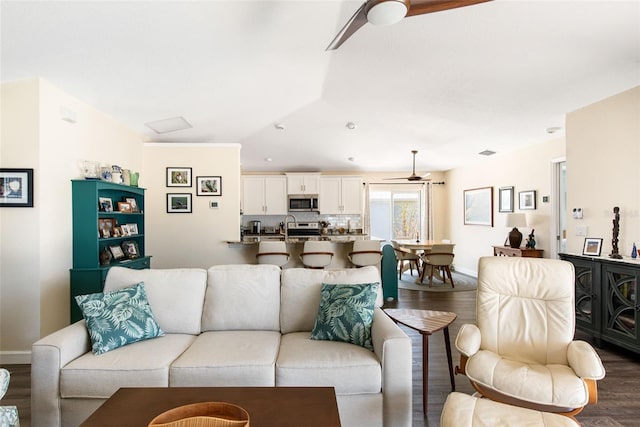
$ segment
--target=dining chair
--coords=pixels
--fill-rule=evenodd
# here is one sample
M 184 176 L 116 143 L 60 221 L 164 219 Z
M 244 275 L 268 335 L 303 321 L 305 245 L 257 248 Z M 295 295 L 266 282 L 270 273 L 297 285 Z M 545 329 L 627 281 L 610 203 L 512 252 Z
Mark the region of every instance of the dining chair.
M 303 251 L 300 255 L 300 259 L 306 268 L 322 269 L 328 266 L 331 262 L 334 255 L 331 241 L 315 241 L 309 240 L 304 243 Z
M 419 277 L 420 273 L 420 265 L 419 267 L 420 256 L 417 254 L 407 249 L 402 247 L 396 242 L 392 240 L 392 244 L 398 263 L 398 277 L 400 281 L 401 279 L 404 268 L 405 262 L 408 262 L 410 272 L 413 277 L 413 268 L 414 266 Z
M 257 260 L 259 264 L 271 264 L 283 267 L 289 261 L 290 255 L 287 251 L 285 242 L 281 241 L 263 241 L 259 243 L 258 252 L 256 255 Z
M 439 272 L 444 283 L 446 283 L 446 278 L 448 277 L 453 289 L 455 287 L 450 268 L 454 258 L 453 248 L 454 244 L 434 244 L 431 250 L 421 255 L 423 263 L 422 268 L 422 272 L 420 278 L 420 282 L 423 282 L 428 269 L 430 270 L 429 279 L 429 287 L 432 287 L 434 272 L 438 271 Z
M 352 264 L 358 267 L 373 265 L 380 265 L 382 254 L 380 247 L 380 242 L 376 240 L 355 240 L 353 243 L 352 251 L 348 253 L 348 258 Z

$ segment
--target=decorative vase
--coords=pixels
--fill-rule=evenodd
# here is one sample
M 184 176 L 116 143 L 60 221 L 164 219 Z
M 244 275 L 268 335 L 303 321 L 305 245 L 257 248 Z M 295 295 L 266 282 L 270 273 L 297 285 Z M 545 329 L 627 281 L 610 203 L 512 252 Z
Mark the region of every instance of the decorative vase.
M 129 186 L 130 184 L 130 170 L 126 169 L 123 169 L 122 172 L 122 183 L 125 185 Z
M 510 231 L 508 238 L 509 240 L 509 244 L 511 248 L 519 248 L 521 244 L 522 240 L 523 237 L 521 232 L 515 227 Z
M 637 258 L 637 250 L 636 245 L 637 244 L 633 243 L 632 252 L 631 251 L 631 256 L 633 259 Z
M 139 174 L 138 172 L 130 172 L 130 186 L 138 187 Z

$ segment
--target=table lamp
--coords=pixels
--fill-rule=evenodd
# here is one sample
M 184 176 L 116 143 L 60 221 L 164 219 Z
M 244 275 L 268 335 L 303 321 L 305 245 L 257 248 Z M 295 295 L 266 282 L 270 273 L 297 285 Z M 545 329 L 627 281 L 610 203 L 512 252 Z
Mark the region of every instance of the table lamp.
M 506 220 L 506 226 L 510 228 L 510 227 L 514 227 L 509 233 L 508 238 L 509 246 L 512 248 L 519 248 L 521 244 L 523 236 L 517 227 L 526 227 L 527 224 L 526 219 L 526 215 L 523 213 L 508 213 Z

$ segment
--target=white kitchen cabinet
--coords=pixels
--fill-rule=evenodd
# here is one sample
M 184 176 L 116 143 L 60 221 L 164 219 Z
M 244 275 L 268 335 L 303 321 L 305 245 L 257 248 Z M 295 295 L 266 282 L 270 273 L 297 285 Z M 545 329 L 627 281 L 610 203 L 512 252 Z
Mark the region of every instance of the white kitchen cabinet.
M 286 173 L 287 181 L 287 192 L 291 195 L 299 195 L 304 194 L 315 195 L 319 194 L 320 180 L 320 174 L 318 173 L 313 174 L 305 173 Z
M 320 180 L 319 205 L 319 210 L 321 214 L 355 214 L 360 215 L 362 212 L 362 178 L 354 176 L 323 176 Z
M 248 215 L 287 215 L 287 180 L 285 176 L 258 176 L 248 175 L 243 177 L 243 189 L 242 200 L 243 214 Z

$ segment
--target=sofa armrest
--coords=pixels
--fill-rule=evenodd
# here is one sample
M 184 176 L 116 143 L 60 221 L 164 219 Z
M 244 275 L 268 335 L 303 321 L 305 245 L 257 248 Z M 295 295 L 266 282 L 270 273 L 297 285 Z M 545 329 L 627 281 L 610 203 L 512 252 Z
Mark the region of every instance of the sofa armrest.
M 462 355 L 469 357 L 478 352 L 481 344 L 481 333 L 478 327 L 472 324 L 465 324 L 460 328 L 455 341 L 455 346 Z
M 584 341 L 577 340 L 570 343 L 567 350 L 567 357 L 569 365 L 580 378 L 587 379 L 599 380 L 605 377 L 605 370 L 600 358 L 596 351 L 591 345 Z
M 43 426 L 61 426 L 60 409 L 60 369 L 71 361 L 84 354 L 90 350 L 90 340 L 85 321 L 81 320 L 49 335 L 39 340 L 32 345 L 31 364 L 31 412 L 32 426 L 36 427 Z
M 371 329 L 374 352 L 380 361 L 382 369 L 383 415 L 383 426 L 410 427 L 412 422 L 412 345 L 411 340 L 380 308 L 376 308 Z

